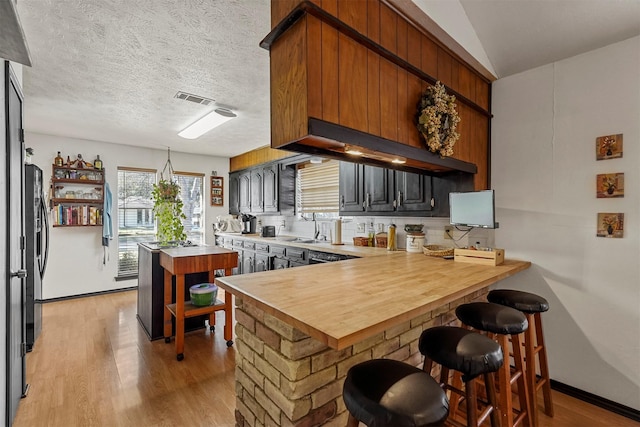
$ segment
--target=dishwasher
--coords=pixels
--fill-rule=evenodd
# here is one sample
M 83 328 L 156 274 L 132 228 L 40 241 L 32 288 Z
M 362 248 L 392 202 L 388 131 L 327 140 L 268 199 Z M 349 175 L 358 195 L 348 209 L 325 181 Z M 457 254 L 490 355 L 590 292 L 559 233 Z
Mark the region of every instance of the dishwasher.
M 358 258 L 358 257 L 347 255 L 331 253 L 312 250 L 310 250 L 308 256 L 309 264 L 317 264 L 333 262 L 345 260 L 350 259 Z

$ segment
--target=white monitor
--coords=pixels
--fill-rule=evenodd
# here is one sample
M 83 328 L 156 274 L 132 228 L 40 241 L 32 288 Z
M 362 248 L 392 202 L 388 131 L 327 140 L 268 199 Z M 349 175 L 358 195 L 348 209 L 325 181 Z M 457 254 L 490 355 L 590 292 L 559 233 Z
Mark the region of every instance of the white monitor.
M 494 190 L 483 190 L 485 191 L 463 192 L 452 192 L 449 194 L 450 210 L 450 222 L 452 225 L 487 228 L 497 228 L 497 224 L 495 221 L 495 211 Z

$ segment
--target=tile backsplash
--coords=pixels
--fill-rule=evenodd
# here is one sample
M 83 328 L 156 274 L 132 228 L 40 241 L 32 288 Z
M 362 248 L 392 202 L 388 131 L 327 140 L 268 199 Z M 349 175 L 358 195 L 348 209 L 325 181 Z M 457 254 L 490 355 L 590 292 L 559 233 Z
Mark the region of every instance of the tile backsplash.
M 397 247 L 403 250 L 406 246 L 406 233 L 404 229 L 405 224 L 422 224 L 425 235 L 425 244 L 436 244 L 451 247 L 463 247 L 473 245 L 477 245 L 481 247 L 494 247 L 494 231 L 486 229 L 473 229 L 469 232 L 457 230 L 454 226 L 453 231 L 454 240 L 444 238 L 444 227 L 449 225 L 449 218 L 407 217 L 372 217 L 360 216 L 356 217 L 342 217 L 342 242 L 349 244 L 353 244 L 353 236 L 367 236 L 372 223 L 374 232 L 387 231 L 388 224 L 396 224 Z M 292 216 L 260 216 L 259 218 L 262 225 L 274 225 L 279 235 L 289 235 L 313 238 L 316 228 L 320 231 L 320 238 L 327 233 L 326 240 L 331 240 L 328 231 L 332 228 L 329 221 L 318 220 L 316 225 L 312 220 L 302 220 Z M 284 227 L 280 226 L 284 220 Z

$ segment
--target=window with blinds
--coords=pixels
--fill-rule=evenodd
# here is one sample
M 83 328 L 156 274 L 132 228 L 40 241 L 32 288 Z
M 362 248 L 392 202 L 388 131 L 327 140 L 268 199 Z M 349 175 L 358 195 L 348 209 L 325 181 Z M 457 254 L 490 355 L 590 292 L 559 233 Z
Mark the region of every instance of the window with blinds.
M 184 231 L 187 235 L 187 239 L 196 244 L 204 244 L 204 220 L 203 197 L 204 174 L 184 172 L 174 172 L 173 178 L 177 181 L 181 189 L 179 196 L 183 202 L 183 212 L 187 218 L 183 220 Z
M 297 187 L 297 211 L 300 216 L 304 217 L 313 214 L 320 214 L 325 218 L 330 218 L 337 217 L 339 209 L 339 162 L 336 160 L 330 160 L 319 164 L 309 163 L 299 166 L 297 173 L 296 185 Z
M 153 213 L 153 201 L 151 197 L 153 186 L 156 182 L 156 170 L 150 169 L 118 168 L 118 196 L 117 201 L 118 217 L 118 278 L 126 278 L 138 275 L 138 242 L 153 241 L 155 237 L 155 225 Z

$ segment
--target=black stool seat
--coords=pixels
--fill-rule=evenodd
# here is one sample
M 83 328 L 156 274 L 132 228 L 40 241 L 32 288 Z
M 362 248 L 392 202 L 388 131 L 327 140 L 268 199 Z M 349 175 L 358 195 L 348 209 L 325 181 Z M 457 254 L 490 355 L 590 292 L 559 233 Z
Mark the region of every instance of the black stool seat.
M 460 305 L 456 309 L 456 315 L 461 322 L 476 329 L 493 333 L 506 335 L 519 334 L 528 329 L 528 322 L 524 314 L 518 310 L 502 305 L 485 302 L 474 302 Z
M 496 372 L 503 363 L 503 354 L 499 344 L 485 336 L 463 328 L 450 326 L 438 326 L 423 331 L 419 341 L 419 349 L 422 354 L 439 364 L 462 373 L 465 382 L 488 372 Z
M 449 403 L 445 393 L 431 376 L 419 369 L 406 363 L 385 359 L 374 359 L 356 365 L 349 369 L 343 388 L 343 398 L 348 411 L 358 420 L 370 427 L 408 427 L 435 426 L 440 425 L 448 416 Z
M 510 307 L 526 313 L 532 313 L 545 312 L 549 310 L 549 304 L 546 299 L 538 295 L 526 292 L 515 290 L 502 289 L 500 290 L 494 290 L 490 291 L 487 297 L 488 301 L 494 303 Z

